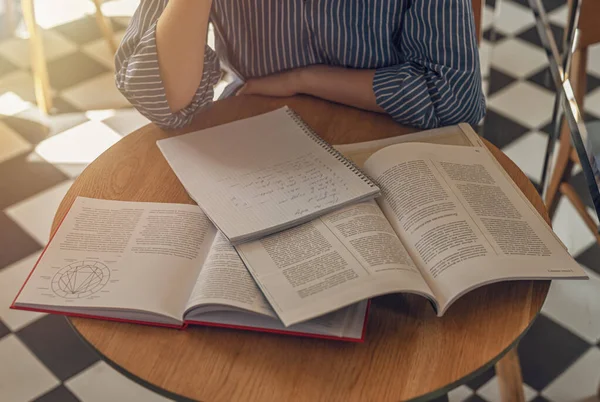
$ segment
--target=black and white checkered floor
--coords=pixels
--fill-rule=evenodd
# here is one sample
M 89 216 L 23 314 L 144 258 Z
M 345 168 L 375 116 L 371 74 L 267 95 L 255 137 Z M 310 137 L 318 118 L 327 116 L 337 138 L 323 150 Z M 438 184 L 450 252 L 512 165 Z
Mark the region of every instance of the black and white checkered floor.
M 53 215 L 61 199 L 75 178 L 89 162 L 124 135 L 147 123 L 114 88 L 111 56 L 95 24 L 90 0 L 37 0 L 38 22 L 43 29 L 55 108 L 54 116 L 43 118 L 35 108 L 27 42 L 21 26 L 16 33 L 0 32 L 0 400 L 9 402 L 30 401 L 162 401 L 166 399 L 134 383 L 111 368 L 81 342 L 63 317 L 12 311 L 8 307 L 47 240 Z M 541 314 L 519 346 L 527 401 L 599 401 L 594 396 L 600 380 L 600 248 L 569 203 L 562 200 L 554 223 L 555 231 L 590 275 L 590 281 L 554 283 Z M 492 8 L 487 5 L 485 16 L 486 39 L 481 46 L 482 63 L 486 72 L 489 110 L 486 118 L 484 134 L 518 164 L 533 181 L 539 181 L 553 102 L 553 93 L 546 71 L 546 56 L 542 50 L 526 0 L 504 0 L 495 23 L 498 34 L 495 43 L 490 42 L 489 28 L 492 22 Z M 441 400 L 460 401 L 497 401 L 499 397 L 494 372 L 490 371 L 455 390 Z M 590 53 L 586 119 L 600 119 L 600 46 Z M 104 12 L 112 17 L 118 40 L 139 0 L 111 0 L 104 3 Z M 560 34 L 566 18 L 566 7 L 563 0 L 547 0 L 554 32 Z M 584 178 L 579 174 L 573 180 L 575 187 L 585 195 Z M 0 7 L 0 31 L 6 27 L 6 14 Z

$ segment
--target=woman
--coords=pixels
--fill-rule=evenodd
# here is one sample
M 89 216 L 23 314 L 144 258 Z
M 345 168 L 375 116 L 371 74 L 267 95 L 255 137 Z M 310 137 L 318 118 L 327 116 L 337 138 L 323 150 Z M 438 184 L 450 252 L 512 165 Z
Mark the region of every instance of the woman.
M 476 125 L 485 113 L 473 17 L 470 0 L 141 0 L 116 55 L 116 82 L 119 89 L 141 113 L 165 129 L 185 126 L 199 110 L 213 101 L 213 87 L 221 77 L 220 59 L 247 82 L 239 93 L 278 96 L 306 94 L 367 110 L 388 114 L 401 124 L 427 128 L 466 122 Z M 217 32 L 215 50 L 206 45 L 209 19 Z

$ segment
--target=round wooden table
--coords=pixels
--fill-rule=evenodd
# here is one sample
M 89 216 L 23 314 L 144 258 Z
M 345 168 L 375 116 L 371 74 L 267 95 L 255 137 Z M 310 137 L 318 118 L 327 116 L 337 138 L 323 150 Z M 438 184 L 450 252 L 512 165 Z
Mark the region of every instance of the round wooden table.
M 139 382 L 173 397 L 205 401 L 346 401 L 365 400 L 392 401 L 416 399 L 426 400 L 445 393 L 493 364 L 513 348 L 538 314 L 549 288 L 549 282 L 518 281 L 491 285 L 469 293 L 454 304 L 443 318 L 437 318 L 430 304 L 422 297 L 407 295 L 392 295 L 373 299 L 365 343 L 359 344 L 203 327 L 176 330 L 79 318 L 71 318 L 72 325 L 108 362 Z M 330 143 L 349 143 L 394 136 L 416 131 L 398 125 L 386 116 L 373 114 L 306 97 L 271 99 L 260 97 L 234 97 L 217 103 L 199 115 L 191 126 L 175 132 L 166 132 L 153 125 L 146 126 L 124 138 L 104 153 L 88 167 L 74 183 L 59 207 L 54 222 L 53 231 L 77 196 L 122 200 L 185 203 L 193 203 L 157 148 L 156 140 L 183 133 L 210 127 L 266 112 L 287 104 Z M 504 154 L 492 145 L 488 147 L 538 210 L 546 217 L 542 201 L 528 179 Z

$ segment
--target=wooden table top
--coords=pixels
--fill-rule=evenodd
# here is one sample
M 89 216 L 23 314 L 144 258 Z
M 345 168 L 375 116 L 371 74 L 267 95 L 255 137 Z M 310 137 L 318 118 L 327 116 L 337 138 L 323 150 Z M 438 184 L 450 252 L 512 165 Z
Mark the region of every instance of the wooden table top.
M 180 396 L 203 401 L 344 401 L 365 400 L 392 401 L 427 398 L 442 394 L 493 363 L 512 347 L 530 325 L 542 306 L 549 288 L 549 282 L 518 281 L 491 285 L 471 292 L 455 303 L 443 318 L 437 318 L 426 298 L 409 295 L 390 295 L 373 300 L 364 344 L 357 344 L 215 328 L 199 327 L 177 330 L 80 318 L 70 319 L 75 328 L 110 363 L 140 382 Z M 306 97 L 271 99 L 260 97 L 235 97 L 216 103 L 198 116 L 189 128 L 168 133 L 152 125 L 145 126 L 119 141 L 90 165 L 74 183 L 59 207 L 54 221 L 53 232 L 76 196 L 121 200 L 184 203 L 193 203 L 162 156 L 155 143 L 158 139 L 217 125 L 263 113 L 287 104 L 331 144 L 350 143 L 400 135 L 416 131 L 397 125 L 389 118 Z M 547 218 L 542 201 L 528 179 L 504 154 L 492 145 L 487 146 L 537 209 Z

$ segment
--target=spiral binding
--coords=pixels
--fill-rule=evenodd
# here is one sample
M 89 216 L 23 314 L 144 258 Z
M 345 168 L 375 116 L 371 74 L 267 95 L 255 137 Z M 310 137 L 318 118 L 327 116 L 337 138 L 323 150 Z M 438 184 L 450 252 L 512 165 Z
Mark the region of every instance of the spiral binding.
M 372 188 L 376 188 L 377 187 L 372 179 L 358 168 L 354 163 L 345 157 L 345 156 L 319 136 L 311 127 L 307 125 L 297 113 L 290 108 L 286 108 L 286 112 L 297 124 L 303 131 L 308 136 L 319 145 L 341 162 Z

